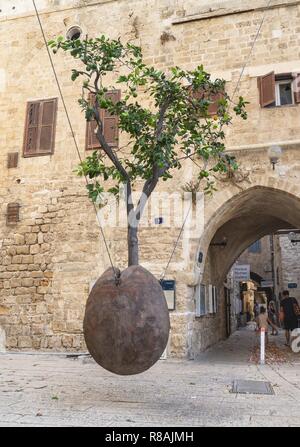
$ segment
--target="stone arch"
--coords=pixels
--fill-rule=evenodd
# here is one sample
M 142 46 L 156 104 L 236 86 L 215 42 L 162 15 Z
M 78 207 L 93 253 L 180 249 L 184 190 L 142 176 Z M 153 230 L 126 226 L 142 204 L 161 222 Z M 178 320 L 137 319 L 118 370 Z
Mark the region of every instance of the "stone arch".
M 196 256 L 196 260 L 201 259 L 199 252 L 203 253 L 201 265 L 194 261 L 196 273 L 193 284 L 201 283 L 206 285 L 211 284 L 217 286 L 219 299 L 219 312 L 213 317 L 195 318 L 192 324 L 192 334 L 189 349 L 189 356 L 195 358 L 199 352 L 216 343 L 220 340 L 226 338 L 226 318 L 224 281 L 232 265 L 245 249 L 257 240 L 264 236 L 280 229 L 295 228 L 300 228 L 300 189 L 298 185 L 279 178 L 265 176 L 258 178 L 241 191 L 237 192 L 237 188 L 233 186 L 218 192 L 209 200 L 205 207 L 204 230 L 198 248 L 193 251 L 192 256 Z M 226 246 L 217 243 L 224 241 L 226 237 Z M 212 243 L 218 244 L 212 247 Z
M 197 252 L 197 258 L 200 250 L 203 254 L 203 262 L 201 266 L 197 265 L 198 273 L 200 269 L 200 282 L 203 278 L 209 253 L 217 255 L 218 261 L 214 277 L 218 276 L 222 282 L 232 264 L 246 248 L 258 239 L 277 230 L 285 228 L 300 227 L 300 187 L 292 183 L 273 178 L 269 179 L 262 178 L 237 194 L 235 188 L 229 188 L 216 194 L 209 202 L 205 209 L 205 229 L 200 241 Z M 211 244 L 221 242 L 225 237 L 228 243 L 223 249 L 219 247 L 212 248 Z

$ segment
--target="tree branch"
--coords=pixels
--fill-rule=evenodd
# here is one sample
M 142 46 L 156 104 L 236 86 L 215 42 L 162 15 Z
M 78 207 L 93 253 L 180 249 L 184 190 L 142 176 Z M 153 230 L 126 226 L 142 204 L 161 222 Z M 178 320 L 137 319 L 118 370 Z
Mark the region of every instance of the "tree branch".
M 151 178 L 146 180 L 145 184 L 144 184 L 141 196 L 137 204 L 135 212 L 135 218 L 139 221 L 141 217 L 145 207 L 147 201 L 154 190 L 160 178 L 169 167 L 168 165 L 160 169 L 156 163 L 153 167 L 153 173 Z M 170 98 L 167 98 L 165 102 L 161 104 L 155 134 L 157 142 L 162 134 L 164 122 L 166 112 L 170 104 Z
M 124 179 L 128 182 L 130 182 L 130 178 L 126 170 L 121 163 L 119 159 L 116 155 L 113 150 L 108 144 L 105 139 L 103 133 L 103 124 L 98 111 L 97 108 L 94 108 L 94 116 L 98 126 L 98 129 L 96 134 L 97 138 L 101 145 L 101 146 L 106 154 L 120 173 Z

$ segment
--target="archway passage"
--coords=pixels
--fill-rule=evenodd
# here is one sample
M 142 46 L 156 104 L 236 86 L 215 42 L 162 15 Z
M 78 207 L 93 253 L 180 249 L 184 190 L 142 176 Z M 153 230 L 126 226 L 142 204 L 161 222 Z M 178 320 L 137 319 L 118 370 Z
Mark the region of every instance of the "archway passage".
M 266 235 L 274 233 L 279 230 L 300 227 L 300 199 L 293 195 L 282 190 L 274 189 L 266 187 L 253 187 L 235 196 L 229 200 L 217 211 L 208 224 L 207 234 L 211 233 L 210 241 L 207 251 L 206 263 L 204 273 L 204 278 L 209 277 L 210 281 L 220 287 L 225 280 L 228 272 L 235 261 L 247 247 L 259 239 Z M 227 245 L 219 245 L 223 241 Z
M 194 344 L 192 348 L 194 353 L 204 350 L 209 346 L 228 336 L 228 320 L 230 311 L 228 304 L 227 276 L 233 265 L 242 253 L 256 241 L 267 235 L 271 235 L 280 230 L 295 229 L 300 228 L 300 197 L 282 189 L 263 186 L 253 186 L 244 191 L 237 194 L 220 204 L 220 200 L 216 201 L 217 206 L 205 225 L 205 231 L 201 240 L 200 249 L 204 256 L 203 272 L 201 276 L 201 283 L 207 286 L 212 285 L 217 288 L 219 306 L 217 314 L 206 323 L 196 319 L 194 326 Z M 209 325 L 212 327 L 211 336 L 205 339 L 205 343 L 199 342 L 201 330 Z

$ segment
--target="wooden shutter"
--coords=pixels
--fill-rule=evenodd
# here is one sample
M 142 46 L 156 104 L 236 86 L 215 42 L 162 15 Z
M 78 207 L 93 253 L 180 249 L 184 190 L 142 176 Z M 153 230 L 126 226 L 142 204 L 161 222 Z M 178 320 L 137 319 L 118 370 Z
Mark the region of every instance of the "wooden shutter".
M 38 132 L 39 120 L 40 102 L 31 102 L 27 104 L 26 119 L 25 127 L 24 144 L 23 152 L 24 156 L 29 156 L 36 155 L 37 151 L 38 143 Z
M 23 152 L 24 157 L 26 157 L 53 154 L 54 149 L 56 117 L 57 109 L 57 98 L 53 99 L 30 102 L 27 105 L 25 128 Z
M 275 74 L 276 73 L 272 72 L 264 76 L 259 77 L 258 80 L 258 85 L 260 96 L 260 103 L 261 107 L 265 107 L 275 103 Z
M 192 97 L 194 98 L 192 99 L 200 100 L 205 98 L 209 98 L 210 102 L 211 100 L 212 102 L 209 106 L 207 112 L 209 116 L 212 116 L 217 115 L 218 110 L 219 106 L 219 101 L 224 97 L 224 93 L 223 92 L 219 92 L 214 94 L 209 95 L 203 90 L 200 89 L 196 91 L 194 91 L 191 89 L 189 89 Z
M 8 153 L 7 162 L 7 167 L 8 169 L 15 168 L 18 166 L 18 156 L 19 156 L 18 152 L 14 152 L 16 153 Z
M 293 74 L 293 88 L 295 103 L 300 103 L 300 73 L 295 73 L 297 74 Z
M 19 211 L 20 207 L 19 203 L 9 203 L 7 206 L 7 212 L 6 219 L 7 225 L 15 224 L 20 221 L 19 216 Z
M 39 142 L 38 151 L 40 155 L 45 154 L 52 154 L 54 148 L 55 128 L 57 104 L 57 99 L 53 99 L 49 100 L 46 100 L 41 103 L 40 126 L 39 129 Z
M 87 122 L 86 129 L 86 150 L 100 149 L 100 144 L 96 136 L 95 132 L 97 128 L 97 124 L 95 119 L 92 120 Z M 90 104 L 94 106 L 95 104 L 95 97 L 94 93 L 89 95 L 89 100 Z M 101 111 L 100 113 L 100 118 L 101 116 Z
M 103 131 L 104 137 L 109 146 L 114 147 L 118 147 L 118 137 L 119 133 L 118 124 L 118 117 L 109 113 L 106 109 L 99 109 L 100 117 L 102 121 L 103 125 Z M 87 122 L 86 133 L 86 149 L 88 150 L 101 148 L 100 144 L 96 136 L 95 131 L 97 128 L 97 124 L 95 120 Z M 120 90 L 113 90 L 106 93 L 106 97 L 115 103 L 119 101 L 121 96 Z M 94 103 L 94 99 L 93 95 L 90 95 L 90 100 L 93 105 Z
M 213 102 L 209 105 L 208 109 L 208 113 L 210 116 L 214 116 L 217 115 L 219 106 L 219 102 L 224 96 L 224 94 L 220 92 L 211 96 L 210 99 Z
M 112 147 L 118 147 L 118 134 L 119 136 L 118 127 L 118 117 L 110 114 L 107 110 L 103 110 L 103 118 L 104 136 L 107 143 Z M 106 93 L 106 97 L 112 101 L 113 103 L 117 103 L 120 99 L 120 90 L 114 90 Z

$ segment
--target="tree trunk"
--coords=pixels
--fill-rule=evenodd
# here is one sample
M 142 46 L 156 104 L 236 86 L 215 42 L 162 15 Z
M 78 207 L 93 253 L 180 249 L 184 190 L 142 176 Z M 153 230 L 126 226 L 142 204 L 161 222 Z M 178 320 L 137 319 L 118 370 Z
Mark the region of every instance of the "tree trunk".
M 128 266 L 137 265 L 139 264 L 139 254 L 138 235 L 138 228 L 136 227 L 132 227 L 128 224 Z

